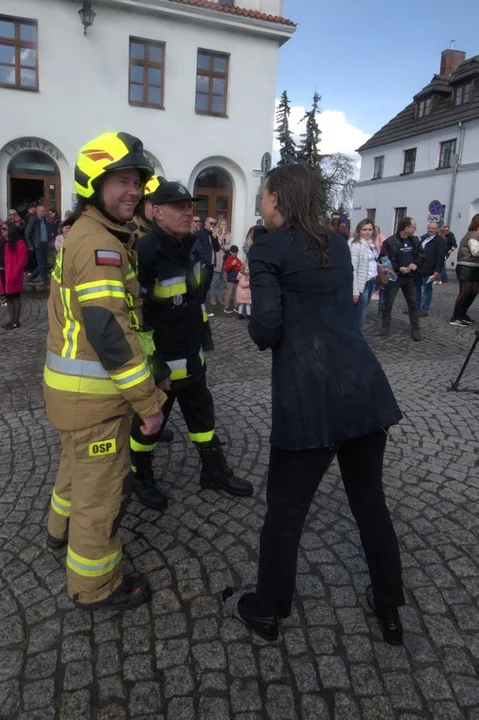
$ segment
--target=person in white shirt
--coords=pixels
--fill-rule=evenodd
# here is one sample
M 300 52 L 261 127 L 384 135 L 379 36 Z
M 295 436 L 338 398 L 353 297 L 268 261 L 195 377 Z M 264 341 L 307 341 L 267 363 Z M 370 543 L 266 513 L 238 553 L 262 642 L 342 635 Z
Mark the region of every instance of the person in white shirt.
M 352 238 L 348 242 L 350 248 L 353 268 L 353 307 L 354 315 L 360 327 L 364 325 L 366 314 L 375 286 L 377 274 L 377 261 L 378 255 L 375 243 L 375 228 L 373 222 L 368 219 L 363 219 L 357 226 Z

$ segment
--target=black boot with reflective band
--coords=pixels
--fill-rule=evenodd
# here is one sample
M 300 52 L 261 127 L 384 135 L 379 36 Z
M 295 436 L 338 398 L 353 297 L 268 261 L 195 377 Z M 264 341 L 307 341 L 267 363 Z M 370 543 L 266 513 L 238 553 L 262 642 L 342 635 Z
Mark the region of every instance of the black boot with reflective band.
M 247 497 L 253 495 L 253 487 L 249 481 L 236 477 L 227 464 L 221 444 L 216 436 L 207 447 L 197 447 L 202 461 L 202 467 L 200 479 L 201 489 L 210 489 L 223 490 L 234 496 L 240 496 Z
M 105 600 L 94 603 L 82 603 L 76 602 L 77 607 L 90 610 L 104 608 L 108 608 L 114 610 L 125 610 L 134 608 L 147 602 L 151 596 L 151 589 L 147 579 L 143 576 L 138 574 L 125 575 L 122 582 Z
M 384 642 L 391 645 L 401 645 L 403 642 L 403 629 L 398 610 L 398 608 L 393 606 L 386 606 L 375 602 L 371 584 L 366 589 L 366 597 L 368 605 L 378 618 L 381 628 Z
M 279 628 L 279 622 L 276 616 L 267 617 L 259 616 L 256 609 L 255 595 L 254 591 L 238 588 L 227 587 L 223 592 L 222 596 L 225 608 L 232 617 L 243 623 L 264 639 L 268 641 L 274 641 L 278 638 Z
M 153 457 L 153 452 L 132 452 L 131 455 L 133 470 L 133 491 L 137 496 L 139 501 L 145 506 L 151 509 L 162 510 L 166 509 L 168 504 L 168 498 L 155 484 L 155 480 L 152 467 Z

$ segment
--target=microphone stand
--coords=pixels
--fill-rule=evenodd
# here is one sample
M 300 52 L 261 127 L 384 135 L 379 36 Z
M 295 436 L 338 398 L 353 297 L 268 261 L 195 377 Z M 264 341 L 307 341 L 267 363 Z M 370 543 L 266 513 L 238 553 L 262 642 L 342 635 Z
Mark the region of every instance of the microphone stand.
M 464 373 L 477 346 L 479 342 L 479 329 L 475 330 L 476 337 L 473 343 L 462 367 L 455 381 L 450 385 L 452 386 L 447 390 L 457 392 L 459 391 L 459 384 Z M 464 392 L 469 392 L 479 394 L 479 389 L 471 389 L 467 390 L 464 390 Z

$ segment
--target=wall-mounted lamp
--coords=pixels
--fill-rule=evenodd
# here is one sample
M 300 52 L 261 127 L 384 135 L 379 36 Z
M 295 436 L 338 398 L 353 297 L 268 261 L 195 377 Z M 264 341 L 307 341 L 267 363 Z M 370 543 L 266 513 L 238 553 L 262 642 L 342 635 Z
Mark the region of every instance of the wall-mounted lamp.
M 91 6 L 91 0 L 83 0 L 83 6 L 78 12 L 82 23 L 84 27 L 84 33 L 86 37 L 87 28 L 93 25 L 96 14 Z

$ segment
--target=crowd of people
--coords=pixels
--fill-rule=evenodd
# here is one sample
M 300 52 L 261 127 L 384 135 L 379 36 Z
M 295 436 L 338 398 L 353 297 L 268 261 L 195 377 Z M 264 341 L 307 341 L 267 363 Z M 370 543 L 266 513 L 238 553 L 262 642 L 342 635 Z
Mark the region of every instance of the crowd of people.
M 399 221 L 396 233 L 387 238 L 381 232 L 380 228 L 367 218 L 359 222 L 352 236 L 348 241 L 353 267 L 353 313 L 360 328 L 364 325 L 367 309 L 376 290 L 379 298 L 378 313 L 381 318 L 381 336 L 386 338 L 390 334 L 391 316 L 397 293 L 401 290 L 407 305 L 405 314 L 409 314 L 412 340 L 418 341 L 422 340 L 419 323 L 420 318 L 428 317 L 432 302 L 434 285 L 448 282 L 446 261 L 457 247 L 456 240 L 448 225 L 440 225 L 434 221 L 427 222 L 426 233 L 416 237 L 417 225 L 415 218 L 405 217 Z M 472 219 L 467 233 L 459 244 L 456 266 L 456 273 L 459 283 L 459 292 L 450 322 L 453 326 L 466 327 L 476 322 L 467 314 L 479 291 L 479 215 L 475 215 Z M 339 228 L 332 222 L 331 227 L 337 233 Z

